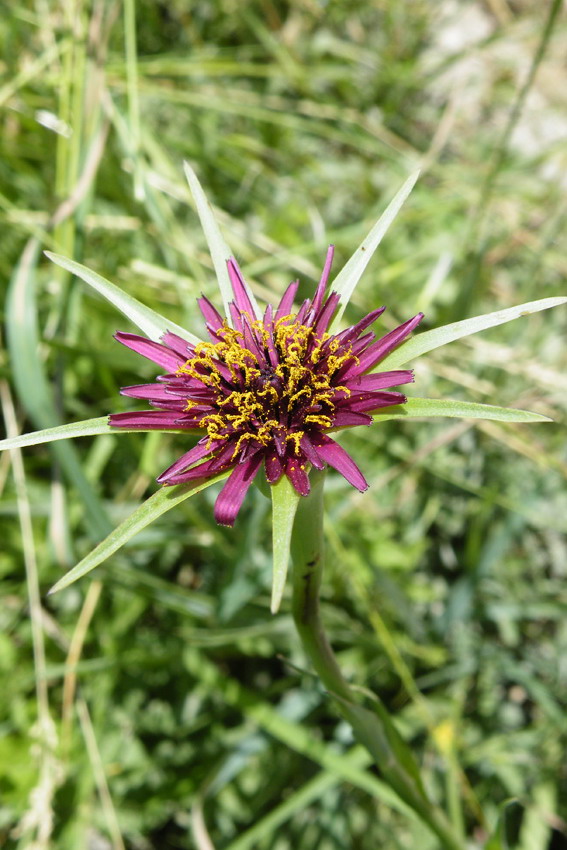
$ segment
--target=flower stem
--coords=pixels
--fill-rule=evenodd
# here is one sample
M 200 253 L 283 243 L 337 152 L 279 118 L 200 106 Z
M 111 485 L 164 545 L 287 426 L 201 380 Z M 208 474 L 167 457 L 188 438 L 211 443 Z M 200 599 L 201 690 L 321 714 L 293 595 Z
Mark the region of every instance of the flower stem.
M 395 728 L 382 705 L 378 700 L 374 712 L 359 704 L 359 696 L 350 686 L 343 676 L 324 630 L 320 615 L 319 595 L 324 559 L 323 534 L 323 497 L 324 473 L 313 470 L 310 475 L 312 488 L 310 496 L 300 499 L 295 519 L 291 543 L 293 566 L 293 593 L 292 606 L 294 621 L 306 654 L 324 686 L 334 698 L 343 717 L 350 723 L 357 738 L 371 753 L 383 777 L 403 800 L 410 806 L 438 837 L 446 850 L 463 850 L 463 843 L 453 830 L 443 811 L 428 798 L 412 755 Z

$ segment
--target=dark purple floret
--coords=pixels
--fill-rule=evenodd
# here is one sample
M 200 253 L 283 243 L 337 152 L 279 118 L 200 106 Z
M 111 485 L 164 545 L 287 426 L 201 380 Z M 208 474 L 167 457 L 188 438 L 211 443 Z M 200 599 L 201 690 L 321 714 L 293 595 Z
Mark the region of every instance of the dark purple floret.
M 230 305 L 231 327 L 204 296 L 198 302 L 211 341 L 193 345 L 168 331 L 160 344 L 133 334 L 116 333 L 117 340 L 165 369 L 157 383 L 122 388 L 122 394 L 148 401 L 153 410 L 110 415 L 110 424 L 117 427 L 205 432 L 196 444 L 157 478 L 161 484 L 173 485 L 208 477 L 233 469 L 215 504 L 215 519 L 222 524 L 232 526 L 251 483 L 263 465 L 268 483 L 274 484 L 285 474 L 301 496 L 309 494 L 309 468 L 333 467 L 362 492 L 369 486 L 351 456 L 328 435 L 331 431 L 373 422 L 370 414 L 384 407 L 405 403 L 406 396 L 389 388 L 413 381 L 413 372 L 406 370 L 367 374 L 415 329 L 423 317 L 421 313 L 379 339 L 366 330 L 385 309 L 375 310 L 355 325 L 334 335 L 327 331 L 340 299 L 336 293 L 325 294 L 333 256 L 331 245 L 320 282 L 312 300 L 306 300 L 296 314 L 291 311 L 299 283 L 291 283 L 275 310 L 268 305 L 262 319 L 256 318 L 247 287 L 233 258 L 227 262 L 235 299 Z

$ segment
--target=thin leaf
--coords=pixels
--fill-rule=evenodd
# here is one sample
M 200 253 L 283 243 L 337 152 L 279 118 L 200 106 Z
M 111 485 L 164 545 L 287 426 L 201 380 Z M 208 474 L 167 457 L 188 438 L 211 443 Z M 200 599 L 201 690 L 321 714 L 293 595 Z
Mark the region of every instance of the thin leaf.
M 40 355 L 41 350 L 37 316 L 36 291 L 36 271 L 40 253 L 40 242 L 30 238 L 15 269 L 10 284 L 6 301 L 6 336 L 14 381 L 20 402 L 36 426 L 42 428 L 53 428 L 59 424 L 59 416 L 53 398 L 53 391 L 45 371 L 45 365 Z M 67 444 L 58 444 L 53 447 L 53 452 L 60 464 L 66 477 L 76 489 L 85 507 L 85 522 L 90 534 L 98 540 L 108 533 L 111 526 L 99 498 L 84 473 L 75 447 Z
M 15 448 L 19 448 L 73 438 L 106 434 L 111 434 L 146 432 L 156 430 L 151 428 L 132 428 L 109 426 L 108 417 L 104 416 L 58 426 L 24 434 L 16 437 L 0 441 L 0 451 Z M 194 432 L 186 430 L 159 428 L 170 433 L 184 433 L 189 434 Z
M 61 255 L 46 251 L 45 255 L 55 263 L 80 278 L 110 302 L 119 310 L 148 337 L 157 342 L 166 331 L 172 331 L 191 343 L 196 344 L 202 341 L 197 337 L 171 320 L 167 319 L 129 295 L 117 286 L 83 265 Z
M 337 313 L 330 327 L 330 333 L 336 332 L 345 309 L 351 297 L 353 292 L 372 256 L 415 185 L 421 171 L 417 170 L 408 178 L 372 229 L 335 279 L 331 288 L 341 296 L 340 302 Z
M 99 417 L 78 422 L 49 428 L 21 435 L 0 441 L 0 450 L 6 450 L 14 448 L 18 448 L 75 437 L 96 435 L 109 433 L 118 429 L 112 429 L 108 424 L 108 417 Z
M 552 308 L 567 303 L 567 297 L 552 297 L 526 303 L 443 326 L 417 335 L 403 343 L 400 347 L 389 354 L 380 364 L 380 371 L 395 369 L 423 354 L 461 338 L 537 312 Z
M 163 487 L 157 491 L 141 505 L 82 560 L 74 567 L 51 588 L 49 594 L 57 592 L 68 586 L 95 568 L 121 548 L 140 531 L 150 524 L 160 516 L 187 499 L 226 477 L 229 472 L 224 472 L 212 478 L 189 485 L 183 485 L 171 487 Z
M 271 487 L 272 504 L 273 546 L 273 576 L 271 606 L 271 610 L 274 615 L 279 609 L 285 586 L 289 562 L 291 537 L 296 510 L 300 497 L 287 477 L 283 474 L 279 481 Z
M 522 410 L 470 402 L 445 399 L 409 398 L 405 404 L 385 408 L 383 412 L 373 414 L 375 422 L 393 419 L 438 417 L 467 418 L 491 420 L 509 422 L 549 422 L 554 420 L 540 414 Z
M 230 302 L 234 300 L 234 296 L 227 268 L 227 260 L 233 255 L 224 239 L 216 221 L 212 208 L 194 171 L 188 162 L 184 162 L 185 174 L 196 205 L 197 211 L 207 242 L 213 263 L 223 302 L 224 314 L 230 322 Z M 245 284 L 246 289 L 257 318 L 261 319 L 262 315 L 254 296 L 249 287 Z

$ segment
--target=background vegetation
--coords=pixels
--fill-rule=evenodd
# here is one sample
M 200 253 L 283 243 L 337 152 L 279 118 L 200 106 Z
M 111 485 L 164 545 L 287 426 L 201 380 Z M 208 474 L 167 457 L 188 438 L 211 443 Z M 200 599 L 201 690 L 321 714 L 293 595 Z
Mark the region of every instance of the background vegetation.
M 130 408 L 118 387 L 153 379 L 155 369 L 112 341 L 115 329 L 130 330 L 110 306 L 42 257 L 38 247 L 55 249 L 88 265 L 193 331 L 200 330 L 194 300 L 201 291 L 215 299 L 216 283 L 182 171 L 182 159 L 190 160 L 219 209 L 225 233 L 260 298 L 275 298 L 296 275 L 310 292 L 330 241 L 336 244 L 338 270 L 412 169 L 421 164 L 425 172 L 356 292 L 352 320 L 386 302 L 385 328 L 423 309 L 429 326 L 548 295 L 565 294 L 566 78 L 567 22 L 560 3 L 501 0 L 200 1 L 7 0 L 0 4 L 0 280 L 14 282 L 3 312 L 8 335 L 1 361 L 3 413 L 25 431 Z M 252 492 L 233 532 L 214 525 L 211 490 L 168 513 L 89 578 L 48 599 L 46 590 L 155 487 L 154 478 L 184 447 L 180 437 L 117 434 L 33 449 L 0 458 L 3 596 L 0 614 L 0 845 L 10 848 L 122 850 L 339 848 L 433 850 L 437 843 L 385 788 L 309 673 L 298 648 L 286 602 L 277 618 L 269 614 L 270 563 L 269 502 Z M 435 352 L 417 365 L 416 394 L 526 407 L 553 417 L 557 424 L 531 426 L 463 421 L 390 422 L 343 437 L 373 484 L 362 497 L 335 474 L 328 480 L 328 562 L 323 610 L 343 667 L 353 682 L 379 692 L 418 757 L 430 787 L 475 849 L 483 846 L 505 799 L 521 800 L 509 846 L 530 850 L 566 849 L 566 590 L 565 311 L 540 313 Z

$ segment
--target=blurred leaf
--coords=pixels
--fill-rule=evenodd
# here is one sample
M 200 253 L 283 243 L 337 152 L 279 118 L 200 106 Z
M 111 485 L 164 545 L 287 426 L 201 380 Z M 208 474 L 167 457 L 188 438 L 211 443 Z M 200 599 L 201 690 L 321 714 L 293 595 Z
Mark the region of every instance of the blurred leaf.
M 229 705 L 238 708 L 246 719 L 253 722 L 277 740 L 338 776 L 343 780 L 385 802 L 388 806 L 405 813 L 411 813 L 407 806 L 388 785 L 378 779 L 371 773 L 356 765 L 354 754 L 360 752 L 357 746 L 351 750 L 351 757 L 334 749 L 306 726 L 292 721 L 281 714 L 268 702 L 256 693 L 245 688 L 234 678 L 218 668 L 203 654 L 193 646 L 188 646 L 184 653 L 184 662 L 187 670 L 212 691 L 217 691 Z M 368 764 L 368 759 L 363 759 L 364 765 Z
M 100 275 L 75 261 L 46 250 L 45 255 L 52 261 L 80 278 L 110 302 L 147 336 L 154 341 L 158 341 L 166 331 L 174 332 L 189 342 L 197 345 L 201 340 L 185 329 L 146 306 Z
M 484 850 L 515 850 L 519 847 L 518 842 L 521 823 L 523 816 L 523 808 L 518 800 L 513 799 L 505 802 L 500 808 L 500 812 L 496 828 L 494 832 L 485 845 Z

